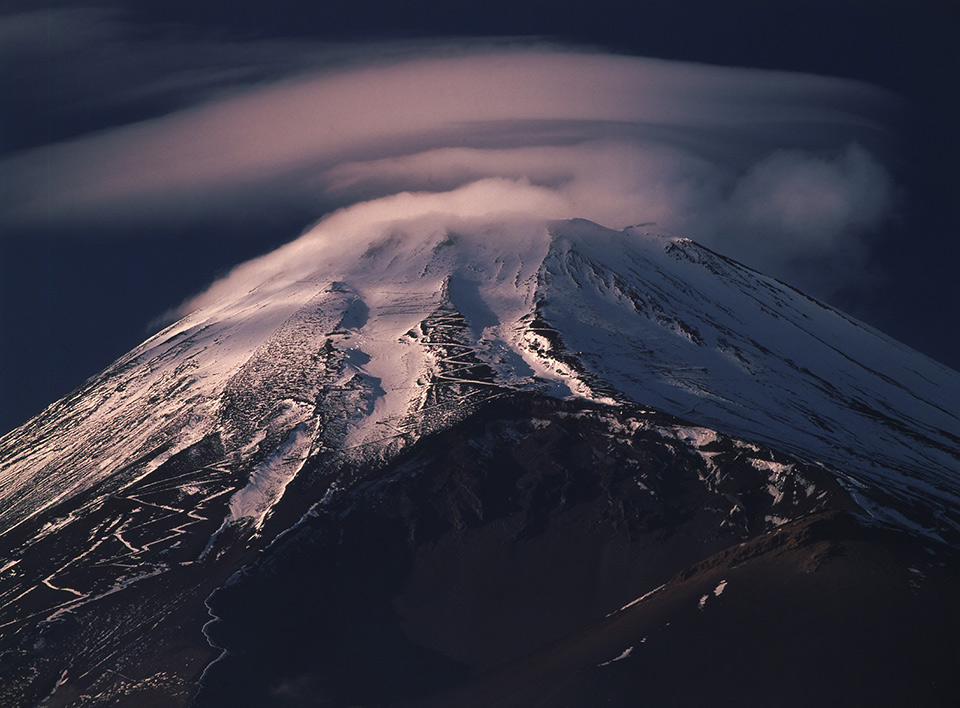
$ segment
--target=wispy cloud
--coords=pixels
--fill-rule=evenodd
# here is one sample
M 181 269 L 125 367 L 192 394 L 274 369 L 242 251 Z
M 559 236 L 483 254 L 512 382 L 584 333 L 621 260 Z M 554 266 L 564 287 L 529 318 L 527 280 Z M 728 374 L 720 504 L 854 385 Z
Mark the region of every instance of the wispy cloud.
M 785 252 L 792 249 L 799 255 L 829 250 L 837 240 L 852 233 L 863 233 L 877 228 L 888 215 L 894 199 L 894 189 L 889 172 L 868 152 L 855 142 L 838 153 L 824 156 L 793 150 L 779 150 L 752 165 L 744 176 L 738 180 L 729 198 L 730 223 L 745 230 L 742 234 L 730 227 L 717 237 L 731 245 L 746 238 L 757 239 L 765 237 L 779 239 Z
M 332 208 L 409 191 L 448 192 L 481 180 L 511 179 L 540 195 L 531 211 L 545 218 L 581 216 L 615 228 L 644 221 L 692 237 L 788 279 L 797 256 L 827 258 L 866 236 L 890 214 L 894 182 L 877 151 L 890 141 L 887 121 L 897 101 L 866 85 L 821 77 L 704 66 L 566 50 L 475 45 L 459 48 L 382 46 L 336 51 L 336 60 L 322 61 L 323 51 L 316 47 L 311 72 L 299 65 L 296 75 L 243 88 L 170 113 L 67 142 L 26 151 L 0 162 L 0 185 L 6 219 L 23 224 L 76 220 L 128 220 L 132 231 L 140 219 L 181 220 L 205 213 L 227 215 L 292 200 L 323 213 Z

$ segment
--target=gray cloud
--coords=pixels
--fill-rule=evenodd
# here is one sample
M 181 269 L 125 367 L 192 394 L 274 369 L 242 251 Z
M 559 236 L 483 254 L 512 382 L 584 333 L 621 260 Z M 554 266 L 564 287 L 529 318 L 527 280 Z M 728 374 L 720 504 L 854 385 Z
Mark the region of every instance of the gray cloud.
M 746 175 L 738 182 L 730 200 L 734 220 L 750 226 L 753 230 L 795 243 L 802 250 L 823 249 L 845 233 L 865 231 L 877 227 L 888 213 L 893 195 L 890 174 L 873 156 L 857 144 L 851 143 L 839 154 L 828 156 L 811 155 L 800 151 L 779 150 L 751 166 Z

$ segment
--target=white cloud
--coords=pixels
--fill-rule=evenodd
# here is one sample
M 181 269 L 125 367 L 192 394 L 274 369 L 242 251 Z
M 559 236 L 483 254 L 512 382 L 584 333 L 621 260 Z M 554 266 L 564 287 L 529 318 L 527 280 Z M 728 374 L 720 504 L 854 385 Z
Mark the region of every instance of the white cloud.
M 564 212 L 619 228 L 644 220 L 657 222 L 676 229 L 684 215 L 705 209 L 704 200 L 712 198 L 720 183 L 719 170 L 715 165 L 686 151 L 648 140 L 632 139 L 586 140 L 574 145 L 509 148 L 442 148 L 394 158 L 339 164 L 322 175 L 322 189 L 335 196 L 363 190 L 368 196 L 382 196 L 401 189 L 444 191 L 481 178 L 498 177 L 528 180 L 551 190 L 564 201 Z
M 270 83 L 159 118 L 20 154 L 0 163 L 0 185 L 6 219 L 30 223 L 82 219 L 160 219 L 270 207 L 281 196 L 323 209 L 410 191 L 451 192 L 479 180 L 511 180 L 532 203 L 511 205 L 546 218 L 582 216 L 615 228 L 644 221 L 702 241 L 786 278 L 797 253 L 827 255 L 844 239 L 858 239 L 882 222 L 892 204 L 892 179 L 877 157 L 859 145 L 882 144 L 888 137 L 884 120 L 896 102 L 883 92 L 858 83 L 812 76 L 705 66 L 582 52 L 475 46 L 458 53 L 362 61 Z M 369 208 L 403 210 L 410 200 L 401 195 Z M 434 206 L 450 209 L 456 200 L 447 194 Z
M 176 314 L 181 315 L 214 302 L 223 297 L 233 298 L 269 280 L 277 280 L 288 283 L 320 273 L 327 279 L 336 280 L 339 274 L 324 267 L 327 262 L 356 262 L 371 245 L 384 238 L 401 232 L 405 238 L 429 241 L 433 236 L 449 231 L 461 233 L 484 231 L 486 226 L 510 223 L 513 229 L 499 229 L 503 238 L 509 238 L 529 227 L 538 228 L 547 220 L 576 216 L 569 204 L 553 190 L 535 186 L 522 179 L 487 178 L 476 181 L 447 192 L 403 192 L 346 207 L 327 216 L 295 240 L 261 257 L 241 264 L 203 293 L 185 302 Z

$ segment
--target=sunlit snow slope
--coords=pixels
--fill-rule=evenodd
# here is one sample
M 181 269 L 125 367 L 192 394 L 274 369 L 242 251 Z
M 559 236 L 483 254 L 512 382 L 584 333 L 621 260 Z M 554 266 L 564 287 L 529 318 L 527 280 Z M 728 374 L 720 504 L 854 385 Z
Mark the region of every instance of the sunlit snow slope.
M 186 489 L 201 500 L 223 499 L 221 526 L 259 527 L 308 459 L 320 450 L 349 460 L 382 459 L 470 412 L 481 402 L 515 388 L 609 403 L 635 402 L 725 433 L 759 442 L 832 469 L 871 515 L 938 535 L 957 533 L 960 503 L 960 375 L 828 307 L 688 240 L 654 235 L 635 227 L 616 233 L 584 220 L 539 224 L 512 222 L 450 229 L 424 220 L 339 234 L 335 221 L 323 222 L 299 240 L 231 275 L 204 298 L 201 307 L 149 340 L 19 429 L 0 439 L 0 534 L 96 485 L 106 494 L 122 493 L 179 453 L 216 437 L 218 448 L 209 474 L 236 482 Z M 101 493 L 88 503 L 103 504 Z

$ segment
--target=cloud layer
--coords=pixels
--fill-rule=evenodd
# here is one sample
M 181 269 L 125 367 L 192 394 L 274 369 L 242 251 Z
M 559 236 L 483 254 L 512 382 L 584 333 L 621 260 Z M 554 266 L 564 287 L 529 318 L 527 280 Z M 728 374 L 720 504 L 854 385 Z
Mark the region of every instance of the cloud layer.
M 554 49 L 474 46 L 456 51 L 394 51 L 372 57 L 359 47 L 352 63 L 339 56 L 335 70 L 313 71 L 251 87 L 159 117 L 11 156 L 0 162 L 1 208 L 11 224 L 128 220 L 132 232 L 142 220 L 184 220 L 203 214 L 251 213 L 291 200 L 314 210 L 318 217 L 330 209 L 405 192 L 449 192 L 483 180 L 512 180 L 528 200 L 515 206 L 539 218 L 584 217 L 615 228 L 642 222 L 698 240 L 789 280 L 793 262 L 850 253 L 888 218 L 894 203 L 893 180 L 882 161 L 890 147 L 889 121 L 898 106 L 890 96 L 863 84 L 811 76 L 714 67 Z M 402 199 L 380 203 L 401 209 Z

